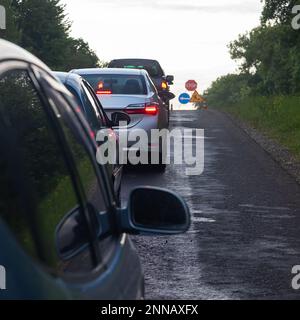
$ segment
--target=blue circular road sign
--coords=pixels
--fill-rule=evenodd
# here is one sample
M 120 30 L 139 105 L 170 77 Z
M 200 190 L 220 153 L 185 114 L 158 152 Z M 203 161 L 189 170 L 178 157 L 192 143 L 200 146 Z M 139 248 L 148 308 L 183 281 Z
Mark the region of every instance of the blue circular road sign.
M 187 104 L 189 103 L 191 98 L 189 94 L 187 93 L 182 93 L 179 97 L 179 102 L 182 104 Z

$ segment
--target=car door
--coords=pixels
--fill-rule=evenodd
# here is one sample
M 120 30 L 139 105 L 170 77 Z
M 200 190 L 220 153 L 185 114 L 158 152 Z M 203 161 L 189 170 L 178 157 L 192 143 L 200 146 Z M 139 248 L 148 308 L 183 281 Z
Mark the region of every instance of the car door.
M 0 233 L 1 243 L 0 260 L 8 269 L 7 289 L 3 294 L 4 298 L 21 299 L 64 299 L 72 297 L 71 292 L 67 289 L 67 285 L 59 275 L 66 273 L 84 280 L 97 266 L 96 250 L 93 246 L 93 235 L 77 177 L 74 173 L 74 169 L 66 150 L 62 145 L 61 132 L 57 123 L 58 115 L 53 112 L 42 93 L 38 84 L 27 63 L 12 61 L 0 64 L 0 128 L 2 152 L 0 158 L 1 175 L 0 182 Z
M 115 222 L 115 209 L 116 203 L 109 177 L 106 168 L 99 165 L 96 161 L 97 146 L 94 139 L 89 133 L 89 128 L 81 114 L 75 112 L 76 107 L 72 105 L 73 101 L 69 94 L 69 100 L 64 88 L 43 71 L 35 69 L 36 75 L 47 97 L 49 104 L 59 115 L 60 126 L 63 132 L 64 148 L 68 150 L 69 155 L 75 168 L 76 174 L 80 181 L 80 185 L 84 199 L 84 206 L 87 211 L 87 217 L 92 235 L 92 246 L 96 261 L 96 267 L 80 285 L 76 282 L 64 282 L 73 297 L 79 296 L 91 299 L 135 299 L 143 296 L 143 276 L 139 260 L 135 250 L 128 236 L 119 234 Z M 99 218 L 105 214 L 109 217 L 105 223 Z

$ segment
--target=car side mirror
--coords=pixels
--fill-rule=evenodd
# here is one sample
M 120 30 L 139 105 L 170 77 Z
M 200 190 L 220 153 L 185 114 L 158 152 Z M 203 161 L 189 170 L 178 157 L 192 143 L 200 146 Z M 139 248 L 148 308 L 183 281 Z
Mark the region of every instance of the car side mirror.
M 176 97 L 172 92 L 166 91 L 161 91 L 160 93 L 159 91 L 159 96 L 164 99 L 171 100 L 175 98 Z
M 171 235 L 183 233 L 189 229 L 190 223 L 190 214 L 188 206 L 183 199 L 176 194 L 170 191 L 164 189 L 148 187 L 138 187 L 131 192 L 129 199 L 128 207 L 126 209 L 120 210 L 118 220 L 122 232 L 130 234 Z
M 169 85 L 173 85 L 174 80 L 174 76 L 170 75 L 168 75 L 167 77 L 166 75 L 166 80 Z

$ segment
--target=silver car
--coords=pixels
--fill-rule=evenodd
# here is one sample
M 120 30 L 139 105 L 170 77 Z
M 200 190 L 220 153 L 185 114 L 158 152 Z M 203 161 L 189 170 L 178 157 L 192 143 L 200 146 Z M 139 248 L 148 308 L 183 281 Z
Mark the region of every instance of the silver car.
M 165 162 L 165 153 L 163 153 L 162 142 L 156 143 L 152 143 L 151 138 L 151 129 L 168 129 L 168 108 L 159 96 L 156 88 L 146 70 L 115 68 L 92 68 L 90 69 L 79 69 L 70 71 L 80 75 L 88 81 L 94 89 L 105 111 L 110 119 L 116 124 L 121 121 L 127 125 L 117 128 L 120 134 L 122 130 L 126 130 L 130 134 L 131 130 L 141 129 L 145 130 L 148 136 L 148 145 L 147 150 L 138 150 L 141 152 L 147 152 L 149 155 L 149 164 L 151 153 L 158 153 L 159 163 L 153 166 L 160 171 L 164 171 L 166 167 Z M 130 148 L 136 143 L 128 141 L 128 147 Z

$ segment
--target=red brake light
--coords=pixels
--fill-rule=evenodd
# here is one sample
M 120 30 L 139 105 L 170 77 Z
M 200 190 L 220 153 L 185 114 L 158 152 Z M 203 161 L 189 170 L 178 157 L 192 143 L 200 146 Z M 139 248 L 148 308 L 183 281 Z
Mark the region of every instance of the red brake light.
M 97 90 L 96 93 L 98 95 L 106 95 L 104 94 L 108 95 L 112 94 L 112 91 L 110 90 Z
M 127 114 L 143 114 L 150 115 L 154 116 L 157 115 L 158 111 L 158 106 L 159 105 L 151 103 L 153 104 L 147 104 L 139 106 L 129 106 L 125 109 Z
M 101 80 L 98 84 L 98 89 L 100 90 L 104 88 L 104 85 L 102 81 Z
M 156 105 L 146 105 L 145 109 L 143 110 L 145 110 L 145 114 L 149 115 L 153 115 L 153 116 L 157 114 L 158 112 L 158 106 Z

